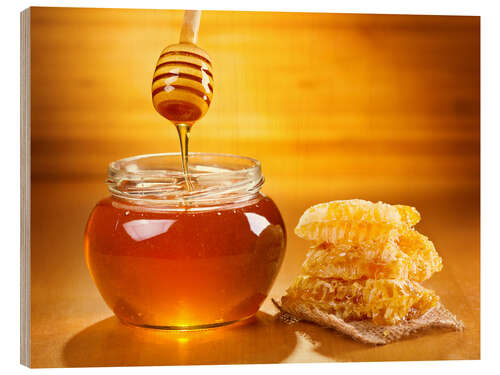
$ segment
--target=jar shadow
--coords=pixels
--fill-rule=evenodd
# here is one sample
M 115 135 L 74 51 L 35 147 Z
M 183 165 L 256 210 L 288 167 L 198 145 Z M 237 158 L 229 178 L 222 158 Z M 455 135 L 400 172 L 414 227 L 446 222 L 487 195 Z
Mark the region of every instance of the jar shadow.
M 66 367 L 121 366 L 199 365 L 277 363 L 282 362 L 294 351 L 296 344 L 295 329 L 280 322 L 277 317 L 260 311 L 254 317 L 244 322 L 214 329 L 195 331 L 168 331 L 135 327 L 123 324 L 114 316 L 95 323 L 73 336 L 65 345 L 63 351 L 63 360 Z

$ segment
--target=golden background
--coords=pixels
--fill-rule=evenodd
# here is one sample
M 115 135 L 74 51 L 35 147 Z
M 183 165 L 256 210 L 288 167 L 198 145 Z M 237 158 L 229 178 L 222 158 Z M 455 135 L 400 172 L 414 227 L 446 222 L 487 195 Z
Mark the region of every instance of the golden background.
M 466 323 L 464 333 L 432 333 L 384 347 L 370 348 L 315 326 L 299 323 L 298 328 L 284 327 L 270 317 L 276 312 L 267 300 L 254 326 L 223 331 L 227 341 L 220 341 L 220 333 L 197 333 L 178 340 L 160 333 L 144 333 L 118 324 L 102 301 L 86 269 L 83 254 L 83 229 L 93 205 L 107 194 L 105 183 L 108 162 L 136 154 L 179 151 L 175 128 L 154 111 L 151 100 L 151 80 L 157 59 L 164 46 L 178 42 L 183 11 L 55 8 L 31 8 L 31 47 L 32 301 L 31 305 L 32 363 L 34 367 L 102 365 L 289 362 L 479 358 L 479 261 L 480 17 L 237 12 L 203 11 L 198 44 L 211 55 L 215 80 L 214 99 L 207 115 L 192 129 L 190 151 L 231 153 L 255 157 L 262 162 L 266 183 L 263 189 L 280 206 L 288 231 L 288 248 L 283 267 L 270 296 L 279 297 L 298 271 L 308 245 L 293 234 L 293 228 L 304 209 L 315 203 L 335 199 L 360 198 L 415 205 L 424 217 L 418 228 L 432 239 L 444 260 L 445 269 L 425 284 L 439 293 L 444 303 Z M 319 348 L 300 339 L 300 329 L 320 343 Z M 270 336 L 276 351 L 267 349 Z

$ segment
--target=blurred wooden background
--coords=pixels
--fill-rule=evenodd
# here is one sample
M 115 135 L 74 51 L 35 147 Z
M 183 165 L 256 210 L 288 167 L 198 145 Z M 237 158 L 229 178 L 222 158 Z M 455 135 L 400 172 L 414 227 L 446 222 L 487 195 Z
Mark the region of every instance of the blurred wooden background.
M 269 185 L 280 183 L 291 189 L 303 190 L 308 183 L 334 192 L 340 186 L 378 190 L 476 189 L 479 181 L 479 17 L 462 17 L 236 12 L 205 11 L 202 19 L 198 44 L 211 55 L 214 64 L 215 96 L 209 112 L 192 130 L 191 151 L 232 153 L 252 156 L 262 161 Z M 183 11 L 46 8 L 35 8 L 32 17 L 32 172 L 34 179 L 105 179 L 107 163 L 116 159 L 136 154 L 179 151 L 174 127 L 156 113 L 151 103 L 150 84 L 156 61 L 163 47 L 178 40 Z
M 464 334 L 435 332 L 416 339 L 377 348 L 363 346 L 321 328 L 303 324 L 287 327 L 271 319 L 276 312 L 268 298 L 256 323 L 247 329 L 231 331 L 229 341 L 212 331 L 177 341 L 166 333 L 136 331 L 118 324 L 100 297 L 86 269 L 83 254 L 83 233 L 88 215 L 97 201 L 108 194 L 105 183 L 108 162 L 127 156 L 179 150 L 175 128 L 155 112 L 151 100 L 151 79 L 160 50 L 178 40 L 183 11 L 49 8 L 31 8 L 31 112 L 32 158 L 31 307 L 32 363 L 34 367 L 58 366 L 336 361 L 464 359 L 479 359 L 479 265 L 480 17 L 465 17 L 203 11 L 198 44 L 210 54 L 214 66 L 215 88 L 213 104 L 205 117 L 193 128 L 190 151 L 235 153 L 261 159 L 266 180 L 263 191 L 271 195 L 280 208 L 288 230 L 287 254 L 270 296 L 279 299 L 299 270 L 309 244 L 293 235 L 293 229 L 304 209 L 315 203 L 335 199 L 358 198 L 416 205 L 424 218 L 417 228 L 432 239 L 444 260 L 444 269 L 425 284 L 438 292 L 444 304 L 466 322 Z

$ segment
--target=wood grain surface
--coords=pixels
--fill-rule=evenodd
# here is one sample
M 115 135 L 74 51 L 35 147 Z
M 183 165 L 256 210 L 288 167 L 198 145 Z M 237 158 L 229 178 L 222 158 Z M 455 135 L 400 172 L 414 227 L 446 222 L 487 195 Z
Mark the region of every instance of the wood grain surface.
M 87 271 L 83 255 L 83 232 L 88 215 L 97 201 L 108 194 L 104 183 L 108 162 L 134 154 L 178 151 L 175 129 L 154 111 L 151 101 L 151 77 L 162 47 L 177 41 L 182 18 L 182 11 L 55 8 L 33 8 L 31 19 L 32 213 L 31 346 L 33 367 L 301 362 L 472 359 L 480 358 L 479 135 L 479 17 L 412 16 L 239 12 L 203 12 L 198 44 L 209 53 L 214 64 L 215 96 L 208 114 L 192 129 L 191 151 L 235 153 L 261 159 L 266 180 L 263 190 L 279 205 L 288 230 L 287 255 L 270 297 L 280 297 L 297 273 L 308 246 L 292 232 L 302 212 L 312 204 L 335 199 L 358 198 L 416 205 L 423 218 L 417 229 L 430 236 L 444 260 L 444 269 L 423 284 L 436 290 L 445 305 L 466 323 L 464 333 L 433 331 L 383 347 L 369 347 L 312 324 L 283 325 L 275 319 L 276 311 L 268 298 L 255 320 L 244 325 L 193 333 L 169 333 L 124 326 L 117 321 L 102 300 Z

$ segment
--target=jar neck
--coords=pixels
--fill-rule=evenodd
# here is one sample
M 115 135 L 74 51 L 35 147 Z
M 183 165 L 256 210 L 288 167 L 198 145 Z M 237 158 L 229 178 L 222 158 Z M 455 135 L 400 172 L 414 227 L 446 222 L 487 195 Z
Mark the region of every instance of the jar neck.
M 206 209 L 227 206 L 238 206 L 252 202 L 260 197 L 260 188 L 257 187 L 251 190 L 235 190 L 225 193 L 216 193 L 212 192 L 184 194 L 182 198 L 165 196 L 158 192 L 153 195 L 145 192 L 137 193 L 138 192 L 130 193 L 115 189 L 109 188 L 112 197 L 117 200 L 136 206 L 142 206 L 155 207 L 159 209 L 177 209 L 181 210 L 190 209 Z
M 180 162 L 180 154 L 163 154 L 145 155 L 119 160 L 110 164 L 108 171 L 108 178 L 107 182 L 110 193 L 114 198 L 131 204 L 152 207 L 178 209 L 191 209 L 240 204 L 256 199 L 264 182 L 264 178 L 261 173 L 260 163 L 254 159 L 231 155 L 217 154 L 196 154 L 190 154 L 190 170 L 189 177 L 194 187 L 191 191 L 186 188 L 185 179 Z
M 265 195 L 261 193 L 257 193 L 235 201 L 217 201 L 201 203 L 189 201 L 179 203 L 177 202 L 134 199 L 124 198 L 111 193 L 112 200 L 112 204 L 114 207 L 137 212 L 156 212 L 160 213 L 165 211 L 172 212 L 188 212 L 192 213 L 219 210 L 230 210 L 248 206 L 258 203 Z

